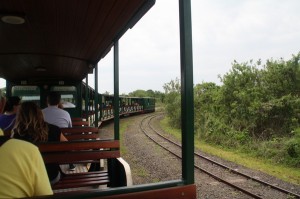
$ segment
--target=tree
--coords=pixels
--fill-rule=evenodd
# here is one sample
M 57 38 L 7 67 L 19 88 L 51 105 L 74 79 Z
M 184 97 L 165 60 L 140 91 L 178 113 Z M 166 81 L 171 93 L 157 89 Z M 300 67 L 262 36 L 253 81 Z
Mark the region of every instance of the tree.
M 141 89 L 134 91 L 129 93 L 128 95 L 132 97 L 150 97 L 146 91 L 144 90 L 139 90 Z
M 209 124 L 213 122 L 219 113 L 220 107 L 219 109 L 218 100 L 219 91 L 220 87 L 215 84 L 210 82 L 211 83 L 207 83 L 197 84 L 194 88 L 195 119 L 195 133 L 196 131 L 198 137 L 202 136 L 203 137 L 206 133 L 210 132 Z
M 166 109 L 166 112 L 168 116 L 170 119 L 170 125 L 176 128 L 181 128 L 181 102 L 180 87 L 181 89 L 180 82 L 180 81 L 177 77 L 175 80 L 171 80 L 169 83 L 165 83 L 163 87 L 165 91 L 165 96 L 164 101 Z
M 299 68 L 299 54 L 286 62 L 282 59 L 278 60 L 268 60 L 265 66 L 260 71 L 257 64 L 252 62 L 240 63 L 234 62 L 231 71 L 227 73 L 221 78 L 223 85 L 220 90 L 221 103 L 223 104 L 221 113 L 222 113 L 221 119 L 223 119 L 224 123 L 235 131 L 242 132 L 248 132 L 253 138 L 268 139 L 274 136 L 287 136 L 299 121 L 297 115 L 299 115 L 299 109 L 292 107 L 299 107 L 298 102 L 299 92 L 297 84 L 297 71 Z

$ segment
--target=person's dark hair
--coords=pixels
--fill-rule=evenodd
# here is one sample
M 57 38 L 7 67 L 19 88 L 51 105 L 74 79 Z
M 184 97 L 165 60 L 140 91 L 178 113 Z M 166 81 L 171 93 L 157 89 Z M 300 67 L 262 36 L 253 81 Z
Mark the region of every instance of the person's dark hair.
M 52 106 L 57 105 L 60 103 L 61 97 L 60 93 L 55 91 L 52 91 L 48 93 L 47 100 L 48 104 Z
M 15 138 L 21 137 L 25 139 L 25 140 L 29 140 L 35 142 L 40 141 L 40 142 L 49 140 L 48 139 L 48 126 L 46 122 L 44 120 L 43 114 L 41 110 L 36 103 L 29 101 L 22 103 L 17 113 L 15 124 L 14 128 L 12 130 Z
M 13 111 L 14 106 L 16 106 L 20 104 L 21 99 L 17 96 L 10 96 L 12 97 L 8 97 L 8 98 L 5 105 L 3 112 L 10 111 L 8 112 Z

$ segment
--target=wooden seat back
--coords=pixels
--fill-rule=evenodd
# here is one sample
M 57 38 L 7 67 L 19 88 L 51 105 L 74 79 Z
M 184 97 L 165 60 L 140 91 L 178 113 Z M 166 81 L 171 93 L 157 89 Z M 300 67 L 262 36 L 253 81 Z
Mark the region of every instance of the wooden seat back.
M 72 121 L 72 126 L 89 126 L 89 122 L 87 121 Z
M 93 139 L 91 140 L 99 139 L 98 128 L 94 127 L 74 127 L 70 128 L 61 128 L 61 131 L 64 135 L 69 141 L 76 140 L 86 140 Z
M 120 152 L 119 148 L 120 146 L 119 141 L 115 140 L 107 141 L 102 141 L 98 140 L 96 141 L 76 141 L 62 142 L 58 142 L 38 143 L 37 145 L 42 154 L 45 163 L 67 164 L 70 163 L 93 162 L 94 160 L 114 158 L 120 158 Z
M 73 117 L 71 118 L 72 122 L 79 121 L 86 121 L 86 119 L 85 118 L 77 117 Z
M 73 134 L 71 135 L 76 134 L 90 133 L 97 134 L 99 130 L 97 129 L 99 128 L 93 127 L 73 127 L 69 128 L 61 128 L 61 131 L 64 135 Z

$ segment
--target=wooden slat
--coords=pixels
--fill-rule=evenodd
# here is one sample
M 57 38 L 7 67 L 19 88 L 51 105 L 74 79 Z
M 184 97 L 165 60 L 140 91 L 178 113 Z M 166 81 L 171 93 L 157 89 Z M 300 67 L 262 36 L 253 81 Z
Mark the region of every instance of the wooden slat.
M 100 159 L 119 158 L 120 156 L 119 145 L 119 141 L 112 140 L 112 141 L 80 141 L 58 142 L 38 143 L 37 145 L 41 152 L 45 163 L 66 164 L 71 163 L 94 162 L 99 163 Z M 97 171 L 99 172 L 87 172 L 72 174 L 63 174 L 59 182 L 58 182 L 52 186 L 52 189 L 64 189 L 100 185 L 109 183 L 109 176 L 108 172 Z
M 108 174 L 108 172 L 107 171 L 103 172 L 103 171 L 100 173 L 93 172 L 83 173 L 74 173 L 66 174 L 68 175 L 64 176 L 64 179 L 77 179 L 89 177 L 96 177 L 107 176 Z
M 196 187 L 194 184 L 192 185 L 181 186 L 168 188 L 154 190 L 139 192 L 134 193 L 122 194 L 110 196 L 90 197 L 88 198 L 99 199 L 149 199 L 195 199 L 197 198 L 196 193 Z
M 56 163 L 60 164 L 75 163 L 85 160 L 107 159 L 110 158 L 116 158 L 120 157 L 120 152 L 119 150 L 113 151 L 91 150 L 93 151 L 80 151 L 61 153 L 43 153 L 42 155 L 45 163 Z
M 89 186 L 98 185 L 108 184 L 109 182 L 109 180 L 107 179 L 103 179 L 105 180 L 91 181 L 87 182 L 73 183 L 57 184 L 56 186 L 56 184 L 52 186 L 52 189 L 60 189 L 73 188 Z
M 82 150 L 93 149 L 108 148 L 119 149 L 120 145 L 118 140 L 112 140 L 110 141 L 77 141 L 61 142 L 57 142 L 39 143 L 37 144 L 41 152 L 53 152 L 58 151 L 60 152 L 65 151 Z
M 71 125 L 76 126 L 89 126 L 89 122 L 87 121 L 75 121 L 71 123 L 73 124 Z
M 107 180 L 109 179 L 108 175 L 104 176 L 96 176 L 86 175 L 85 177 L 79 178 L 62 178 L 64 179 L 60 181 L 56 184 L 60 184 L 75 183 L 83 183 L 91 181 Z
M 98 131 L 98 128 L 94 127 L 73 127 L 71 128 L 61 128 L 61 132 L 64 134 L 74 134 L 89 133 L 98 133 L 99 129 Z
M 71 118 L 72 122 L 75 121 L 85 121 L 85 118 L 82 118 L 78 117 L 76 118 Z
M 75 135 L 65 135 L 68 140 L 68 141 L 79 140 L 87 140 L 91 139 L 93 140 L 100 139 L 99 136 L 100 135 L 94 134 L 79 134 Z
M 92 191 L 93 190 L 86 191 L 88 190 L 82 191 L 76 191 L 65 193 L 57 193 L 53 196 L 47 196 L 44 198 L 55 198 L 59 199 L 66 198 L 73 198 L 71 197 L 75 195 L 78 197 L 93 199 L 195 199 L 197 198 L 196 189 L 196 185 L 192 184 L 193 185 L 184 185 L 175 187 L 165 188 L 153 190 L 146 191 L 142 191 L 131 193 L 118 194 L 109 196 L 96 196 L 96 194 L 91 195 Z

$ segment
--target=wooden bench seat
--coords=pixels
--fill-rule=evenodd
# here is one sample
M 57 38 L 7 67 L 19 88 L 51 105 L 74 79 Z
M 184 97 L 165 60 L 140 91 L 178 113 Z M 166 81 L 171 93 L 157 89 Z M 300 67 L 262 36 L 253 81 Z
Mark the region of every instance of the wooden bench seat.
M 98 128 L 94 127 L 74 127 L 70 128 L 61 128 L 61 131 L 64 135 L 69 141 L 76 140 L 86 140 L 93 139 L 91 140 L 99 139 Z
M 75 163 L 97 163 L 92 167 L 91 165 L 90 169 L 93 168 L 93 171 L 78 173 L 62 173 L 60 181 L 53 185 L 52 188 L 56 194 L 64 194 L 68 192 L 88 192 L 92 189 L 96 188 L 100 185 L 106 185 L 107 187 L 132 186 L 132 179 L 130 167 L 120 156 L 120 144 L 118 140 L 95 140 L 93 141 L 79 141 L 59 142 L 37 143 L 36 144 L 41 153 L 45 163 L 64 164 Z M 100 159 L 107 159 L 107 171 L 100 171 L 96 165 L 98 165 Z M 0 147 L 9 137 L 7 136 L 0 136 Z
M 57 183 L 52 186 L 52 189 L 56 190 L 59 189 L 74 188 L 91 186 L 100 185 L 105 185 L 109 184 L 109 177 L 107 172 L 100 175 L 94 174 L 81 175 L 77 176 L 76 175 L 70 176 L 63 176 L 63 178 Z
M 111 159 L 120 157 L 119 145 L 119 141 L 111 140 L 113 141 L 86 141 L 80 142 L 76 141 L 68 142 L 57 142 L 39 143 L 37 144 L 42 154 L 45 163 L 66 164 L 72 163 L 93 162 L 98 161 L 101 159 Z M 109 176 L 107 171 L 96 171 L 94 172 L 90 172 L 67 174 L 63 174 L 60 181 L 52 186 L 52 190 L 63 189 L 91 186 L 109 184 L 110 181 Z

